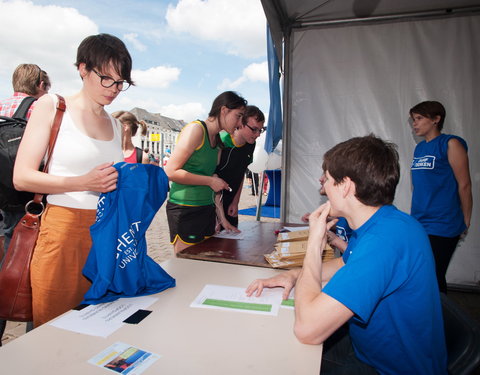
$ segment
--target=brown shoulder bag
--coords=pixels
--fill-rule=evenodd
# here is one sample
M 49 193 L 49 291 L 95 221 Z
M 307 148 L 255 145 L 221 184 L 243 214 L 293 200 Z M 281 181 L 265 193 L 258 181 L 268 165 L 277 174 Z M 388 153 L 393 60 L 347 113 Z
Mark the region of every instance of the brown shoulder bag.
M 39 231 L 40 217 L 44 209 L 42 194 L 35 194 L 34 199 L 26 204 L 25 209 L 26 213 L 16 226 L 1 269 L 0 270 L 0 319 L 27 322 L 33 320 L 32 311 L 32 293 L 30 279 L 30 264 L 38 235 Z M 44 165 L 43 172 L 47 172 L 59 130 L 66 107 L 64 98 L 57 94 L 58 100 L 54 122 L 51 131 L 49 143 L 47 151 L 47 159 Z M 38 213 L 32 213 L 28 211 L 34 206 L 41 208 Z

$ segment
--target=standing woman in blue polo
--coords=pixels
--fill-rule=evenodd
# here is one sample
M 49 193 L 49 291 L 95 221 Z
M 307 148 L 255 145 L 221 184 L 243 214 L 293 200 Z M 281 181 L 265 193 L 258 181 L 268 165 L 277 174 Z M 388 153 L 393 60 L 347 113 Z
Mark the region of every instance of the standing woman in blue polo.
M 440 291 L 446 293 L 447 287 L 445 275 L 450 261 L 461 235 L 467 231 L 470 225 L 472 209 L 472 202 L 471 181 L 469 169 L 468 148 L 466 142 L 461 137 L 441 133 L 446 115 L 446 111 L 442 104 L 436 101 L 425 101 L 416 105 L 409 111 L 413 124 L 413 130 L 416 135 L 425 138 L 415 148 L 411 169 L 413 189 L 411 213 L 424 227 L 428 233 L 436 264 L 436 273 Z

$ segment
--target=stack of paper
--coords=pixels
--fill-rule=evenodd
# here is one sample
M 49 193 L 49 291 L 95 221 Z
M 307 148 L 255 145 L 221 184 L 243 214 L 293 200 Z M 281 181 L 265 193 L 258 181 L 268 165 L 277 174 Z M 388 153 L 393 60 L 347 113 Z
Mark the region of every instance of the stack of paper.
M 273 268 L 289 268 L 302 266 L 304 257 L 306 253 L 309 230 L 302 230 L 300 231 L 279 233 L 275 246 L 275 250 L 269 254 L 264 254 L 265 258 Z M 333 259 L 334 255 L 333 249 L 327 244 L 322 256 L 324 261 Z

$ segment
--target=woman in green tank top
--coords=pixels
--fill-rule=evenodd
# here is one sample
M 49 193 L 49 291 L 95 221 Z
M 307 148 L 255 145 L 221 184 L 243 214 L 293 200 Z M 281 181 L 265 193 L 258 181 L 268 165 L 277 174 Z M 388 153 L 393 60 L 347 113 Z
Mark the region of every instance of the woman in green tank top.
M 214 234 L 215 228 L 215 218 L 214 193 L 229 188 L 228 184 L 223 180 L 213 175 L 218 161 L 221 144 L 219 132 L 224 130 L 232 134 L 236 128 L 240 127 L 247 101 L 236 93 L 231 91 L 226 91 L 219 95 L 213 102 L 208 117 L 205 121 L 194 121 L 183 128 L 178 138 L 176 146 L 164 170 L 172 182 L 167 208 L 167 214 L 170 231 L 170 239 L 176 253 L 193 244 L 200 242 Z

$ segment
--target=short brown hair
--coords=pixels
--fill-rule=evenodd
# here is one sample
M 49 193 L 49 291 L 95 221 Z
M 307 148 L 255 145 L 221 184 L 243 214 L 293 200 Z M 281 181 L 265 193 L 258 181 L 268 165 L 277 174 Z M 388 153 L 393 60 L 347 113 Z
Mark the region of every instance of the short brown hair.
M 432 120 L 437 116 L 439 116 L 440 120 L 437 124 L 438 131 L 442 131 L 443 126 L 446 115 L 446 111 L 444 107 L 440 102 L 436 101 L 425 101 L 416 105 L 410 109 L 409 113 L 412 118 L 413 113 L 419 114 Z
M 324 158 L 323 167 L 324 171 L 328 171 L 334 180 L 336 184 L 341 183 L 345 177 L 349 177 L 355 184 L 356 190 L 356 198 L 365 205 L 372 206 L 376 206 L 392 204 L 400 176 L 399 156 L 395 144 L 383 140 L 372 134 L 364 137 L 356 137 L 338 144 L 325 153 Z
M 21 92 L 33 96 L 37 95 L 38 91 L 38 87 L 42 80 L 42 69 L 38 65 L 34 64 L 19 64 L 15 70 L 12 77 L 12 82 L 13 88 L 15 92 Z
M 242 118 L 242 122 L 245 126 L 247 123 L 248 118 L 253 117 L 257 122 L 261 122 L 261 123 L 265 122 L 265 117 L 262 111 L 257 107 L 253 105 L 246 105 L 244 114 Z

